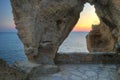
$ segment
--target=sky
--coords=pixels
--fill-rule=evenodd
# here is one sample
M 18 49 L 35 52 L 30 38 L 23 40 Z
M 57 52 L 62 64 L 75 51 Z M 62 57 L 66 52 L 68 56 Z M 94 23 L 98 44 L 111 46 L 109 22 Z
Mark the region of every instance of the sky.
M 85 3 L 85 6 L 83 10 L 84 11 L 80 13 L 80 18 L 74 28 L 73 31 L 90 31 L 91 29 L 91 25 L 94 24 L 99 24 L 99 20 L 96 14 L 95 15 L 95 11 L 94 6 L 91 6 L 91 5 L 87 3 L 86 5 Z M 0 32 L 14 32 L 15 31 L 16 32 L 15 26 L 13 18 L 11 5 L 10 0 L 0 0 Z
M 16 31 L 15 28 L 14 22 L 13 19 L 12 10 L 10 2 L 10 0 L 0 0 L 0 32 L 10 32 L 8 31 L 12 32 L 10 31 Z
M 96 13 L 95 14 L 95 10 L 94 5 L 89 5 L 91 4 L 87 3 L 84 5 L 84 8 L 82 12 L 80 13 L 80 17 L 78 21 L 73 30 L 74 31 L 82 31 L 89 32 L 91 30 L 91 26 L 94 25 L 96 25 L 100 23 L 99 19 Z

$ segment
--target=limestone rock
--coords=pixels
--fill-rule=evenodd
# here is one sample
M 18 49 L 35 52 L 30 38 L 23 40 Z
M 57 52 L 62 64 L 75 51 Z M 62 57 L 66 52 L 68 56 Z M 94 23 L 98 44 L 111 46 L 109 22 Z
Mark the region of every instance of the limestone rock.
M 29 62 L 20 61 L 16 61 L 12 66 L 13 67 L 16 69 L 21 71 L 25 73 L 30 73 L 33 68 L 36 67 L 40 66 L 40 64 L 33 63 Z
M 91 31 L 88 35 L 87 38 L 88 47 L 89 51 L 95 51 L 91 49 L 95 44 L 95 48 L 100 48 L 100 50 L 98 49 L 94 50 L 96 51 L 103 51 L 108 52 L 113 50 L 114 44 L 115 43 L 119 43 L 120 45 L 120 0 L 11 0 L 11 1 L 16 28 L 18 29 L 18 34 L 23 43 L 25 48 L 25 52 L 29 60 L 36 63 L 49 64 L 54 64 L 54 60 L 56 53 L 58 49 L 61 44 L 69 34 L 78 20 L 79 18 L 79 14 L 82 10 L 85 3 L 86 2 L 90 2 L 90 3 L 95 5 L 96 12 L 101 21 L 100 28 L 101 29 Z M 26 76 L 21 72 L 19 72 L 19 71 L 9 67 L 4 61 L 0 62 L 2 64 L 0 67 L 0 80 L 21 80 L 21 78 L 25 78 L 22 76 Z M 53 66 L 45 66 L 43 65 L 34 67 L 34 68 L 35 69 L 31 68 L 31 65 L 25 66 L 28 64 L 23 65 L 22 63 L 20 64 L 16 64 L 18 68 L 23 70 L 24 71 L 29 72 L 33 71 L 30 75 L 34 74 L 33 76 L 39 76 L 35 74 L 39 73 L 43 70 L 43 73 L 45 70 L 45 73 L 54 72 L 58 71 L 58 68 Z M 97 40 L 94 44 L 92 39 L 91 38 L 91 34 L 93 38 L 95 38 L 97 34 Z M 30 67 L 27 71 L 26 67 L 27 68 Z
M 91 32 L 90 30 L 90 33 L 86 36 L 87 42 L 87 47 L 90 52 L 113 52 L 114 50 L 114 45 L 115 41 L 113 36 L 111 32 L 110 31 L 109 27 L 103 23 L 102 24 L 102 21 L 100 25 L 93 25 L 93 28 Z
M 73 28 L 77 21 L 79 17 L 79 13 L 82 11 L 84 3 L 87 2 L 88 2 L 95 5 L 96 12 L 101 22 L 99 26 L 100 26 L 100 28 L 99 32 L 93 31 L 92 31 L 89 33 L 93 35 L 93 37 L 95 37 L 94 34 L 98 33 L 100 37 L 96 39 L 99 40 L 95 43 L 92 42 L 90 38 L 87 38 L 88 43 L 88 47 L 89 51 L 94 51 L 94 50 L 90 49 L 91 48 L 94 46 L 90 44 L 94 44 L 96 46 L 97 50 L 95 50 L 95 51 L 103 51 L 108 52 L 113 51 L 114 45 L 115 43 L 119 43 L 120 44 L 120 20 L 120 0 L 33 0 L 11 0 L 11 4 L 12 4 L 14 18 L 16 26 L 18 30 L 18 34 L 23 43 L 25 47 L 25 52 L 28 57 L 29 60 L 37 63 L 48 64 L 54 64 L 54 61 L 55 55 L 59 47 L 64 40 L 69 34 L 70 32 Z M 99 50 L 98 49 L 99 47 L 101 49 Z
M 14 68 L 9 66 L 6 62 L 1 59 L 0 60 L 0 80 L 20 80 L 25 79 L 26 76 L 27 75 L 19 70 L 14 69 Z
M 98 46 L 94 47 L 98 50 L 96 50 L 95 51 L 100 51 L 100 52 L 103 51 L 107 52 L 114 51 L 114 46 L 116 43 L 120 44 L 120 36 L 119 38 L 120 33 L 119 35 L 120 29 L 120 19 L 119 21 L 120 17 L 120 1 L 118 0 L 114 1 L 116 0 L 93 0 L 91 3 L 95 5 L 96 12 L 101 22 L 99 26 L 100 27 L 100 31 L 101 37 L 97 38 L 99 39 L 98 41 L 99 43 L 99 40 L 103 41 L 98 44 L 94 43 L 93 42 L 93 40 L 87 37 L 88 40 L 87 41 L 88 46 L 87 46 L 89 51 L 91 52 L 92 50 L 94 53 L 94 50 L 92 48 L 94 45 L 96 45 Z M 102 48 L 99 50 L 97 49 L 99 48 Z M 88 33 L 90 34 L 93 32 Z M 94 44 L 93 46 L 92 44 Z
M 50 74 L 50 73 L 55 73 L 59 71 L 59 68 L 56 65 L 41 65 L 40 69 L 39 67 L 35 68 L 31 71 L 30 71 L 35 73 L 38 72 L 39 74 Z M 39 72 L 38 71 L 39 71 Z
M 112 34 L 113 31 L 117 33 L 113 34 L 113 35 L 116 39 L 116 40 L 119 44 L 118 38 L 119 40 L 119 36 L 114 36 L 118 34 L 119 34 L 120 26 L 119 28 L 120 24 L 120 19 L 119 21 L 120 17 L 120 0 L 115 0 L 117 1 L 113 0 L 97 0 L 100 2 L 96 3 L 95 4 L 96 12 L 102 23 L 103 21 L 110 29 Z M 100 5 L 100 3 L 104 2 L 107 1 L 107 4 L 105 5 Z
M 25 52 L 28 57 L 29 60 L 37 63 L 48 64 L 54 64 L 54 61 L 55 55 L 59 47 L 63 41 L 68 35 L 76 23 L 79 18 L 79 12 L 82 11 L 84 4 L 85 1 L 79 0 L 11 0 L 13 11 L 15 23 L 18 30 L 18 34 L 23 43 L 25 47 Z
M 42 66 L 34 67 L 28 75 L 28 79 L 31 80 L 35 79 L 34 78 L 42 76 L 51 74 L 56 73 L 60 71 L 58 67 L 59 66 L 51 65 L 40 65 Z
M 43 65 L 30 62 L 18 61 L 17 61 L 11 66 L 15 68 L 13 69 L 19 70 L 29 75 L 30 74 L 32 74 L 32 76 L 34 72 L 34 75 L 48 74 L 58 72 L 59 70 L 59 68 L 55 65 Z

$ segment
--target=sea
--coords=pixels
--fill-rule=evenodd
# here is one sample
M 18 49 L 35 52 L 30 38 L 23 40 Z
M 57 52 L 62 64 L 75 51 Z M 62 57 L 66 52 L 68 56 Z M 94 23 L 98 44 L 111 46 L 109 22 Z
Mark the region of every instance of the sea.
M 11 64 L 15 62 L 16 61 L 27 61 L 27 58 L 24 52 L 24 47 L 17 34 L 17 32 L 0 32 L 0 58 L 4 60 L 9 64 Z M 89 33 L 85 32 L 71 32 L 69 35 L 64 41 L 61 45 L 58 51 L 58 53 L 67 53 L 78 52 L 76 53 L 83 52 L 88 52 L 86 45 L 86 35 Z
M 86 52 L 87 53 L 88 52 L 87 48 L 86 39 L 86 34 L 87 36 L 88 32 L 71 32 L 69 35 L 64 41 L 60 47 L 58 51 L 58 53 L 69 53 L 76 52 L 77 53 L 82 52 Z

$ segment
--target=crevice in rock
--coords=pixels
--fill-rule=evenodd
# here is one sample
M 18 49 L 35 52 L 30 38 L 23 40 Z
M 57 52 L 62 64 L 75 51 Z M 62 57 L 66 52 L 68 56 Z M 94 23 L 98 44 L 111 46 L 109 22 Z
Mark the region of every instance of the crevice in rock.
M 58 32 L 60 29 L 61 31 L 60 27 L 61 28 L 60 24 L 62 24 L 62 20 L 57 20 L 56 23 Z
M 107 25 L 109 26 L 107 27 L 109 27 L 111 31 L 117 27 L 114 23 L 111 22 L 107 19 L 103 17 L 101 17 L 102 21 Z

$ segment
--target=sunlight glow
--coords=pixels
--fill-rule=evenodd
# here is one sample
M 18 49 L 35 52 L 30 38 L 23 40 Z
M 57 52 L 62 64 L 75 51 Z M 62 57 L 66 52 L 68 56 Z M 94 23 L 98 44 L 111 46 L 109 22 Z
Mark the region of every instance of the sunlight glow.
M 96 14 L 95 11 L 94 5 L 91 6 L 89 3 L 87 3 L 83 6 L 85 6 L 83 10 L 80 15 L 80 18 L 75 26 L 76 27 L 72 30 L 75 31 L 87 31 L 87 32 L 91 30 L 91 25 L 94 24 L 99 24 L 100 23 L 99 19 Z M 0 9 L 2 10 L 0 16 L 0 27 L 6 27 L 7 28 L 8 27 L 14 29 L 15 29 L 15 25 L 13 19 L 12 9 L 10 4 L 10 0 L 0 0 Z M 6 6 L 3 5 L 7 4 L 6 5 Z
M 73 31 L 86 31 L 87 32 L 91 30 L 91 26 L 94 24 L 95 26 L 95 24 L 99 24 L 100 22 L 98 16 L 96 15 L 94 5 L 90 5 L 89 3 L 86 3 L 84 6 L 83 12 L 81 12 L 80 17 L 80 18 L 74 28 Z

